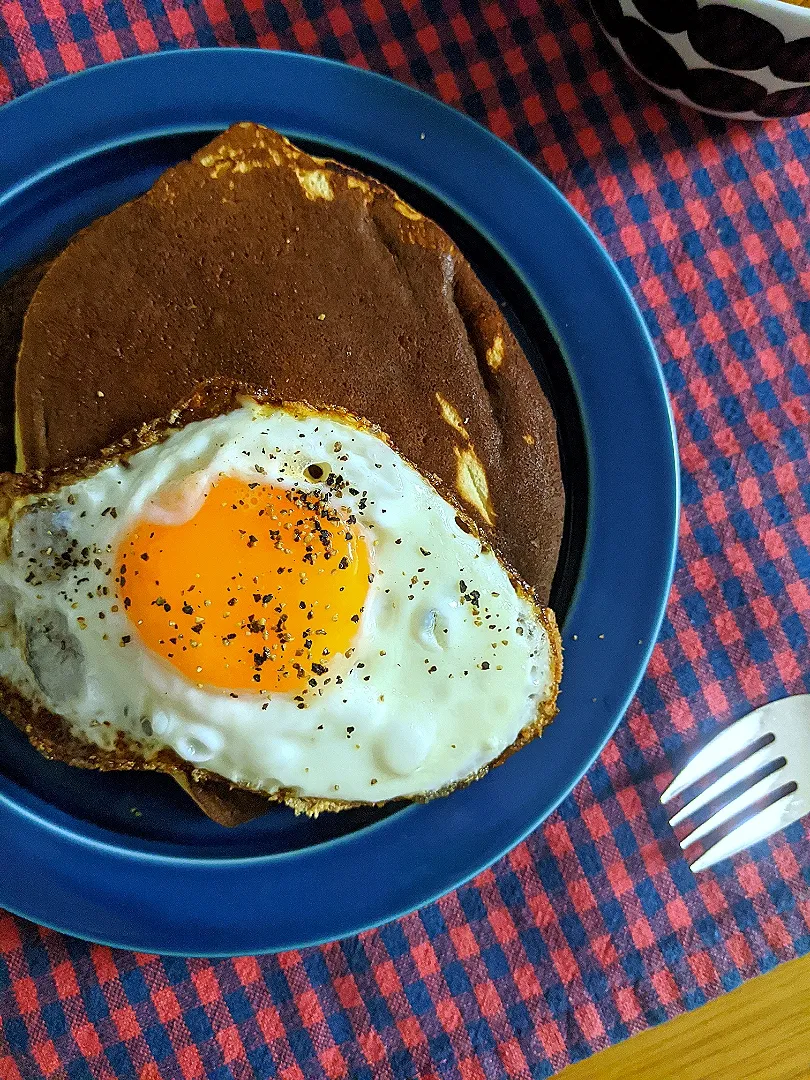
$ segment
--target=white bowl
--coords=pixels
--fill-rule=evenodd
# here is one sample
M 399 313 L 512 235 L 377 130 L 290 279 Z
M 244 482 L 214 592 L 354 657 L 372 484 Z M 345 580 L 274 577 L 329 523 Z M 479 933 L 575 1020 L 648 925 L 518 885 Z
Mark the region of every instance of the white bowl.
M 719 116 L 754 120 L 795 115 L 810 111 L 810 9 L 779 0 L 589 0 L 600 25 L 620 56 L 643 78 L 675 100 Z

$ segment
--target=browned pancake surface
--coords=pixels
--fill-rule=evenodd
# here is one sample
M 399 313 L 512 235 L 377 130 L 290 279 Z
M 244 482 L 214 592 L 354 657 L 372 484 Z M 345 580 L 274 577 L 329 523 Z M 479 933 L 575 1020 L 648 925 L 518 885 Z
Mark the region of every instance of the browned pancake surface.
M 17 408 L 26 468 L 62 465 L 117 441 L 125 432 L 168 413 L 203 379 L 222 376 L 263 388 L 271 400 L 307 400 L 317 407 L 341 407 L 378 425 L 418 468 L 452 485 L 506 557 L 546 604 L 558 554 L 564 512 L 554 419 L 528 363 L 496 305 L 447 235 L 384 187 L 343 166 L 310 158 L 273 132 L 247 123 L 231 129 L 191 159 L 166 173 L 149 193 L 92 224 L 57 258 L 39 286 L 26 316 L 17 369 Z

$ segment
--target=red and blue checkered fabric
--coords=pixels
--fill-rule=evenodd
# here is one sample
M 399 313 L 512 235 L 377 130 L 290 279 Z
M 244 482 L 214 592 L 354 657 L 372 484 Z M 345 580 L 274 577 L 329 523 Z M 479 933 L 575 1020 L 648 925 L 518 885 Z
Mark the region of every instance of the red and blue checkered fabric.
M 600 37 L 581 0 L 260 0 L 0 0 L 0 102 L 80 68 L 149 50 L 234 44 L 316 52 L 392 75 L 459 107 L 514 144 L 552 178 L 600 236 L 636 297 L 658 348 L 675 409 L 683 466 L 683 509 L 679 560 L 668 616 L 639 696 L 602 758 L 542 829 L 473 883 L 395 924 L 341 943 L 268 958 L 216 962 L 160 958 L 93 947 L 0 914 L 0 1080 L 136 1078 L 140 1080 L 322 1080 L 470 1080 L 545 1077 L 600 1048 L 706 1001 L 782 961 L 810 951 L 810 825 L 806 821 L 696 880 L 688 870 L 658 799 L 675 760 L 746 710 L 782 695 L 810 691 L 810 342 L 810 119 L 745 126 L 705 118 L 660 99 L 628 73 Z

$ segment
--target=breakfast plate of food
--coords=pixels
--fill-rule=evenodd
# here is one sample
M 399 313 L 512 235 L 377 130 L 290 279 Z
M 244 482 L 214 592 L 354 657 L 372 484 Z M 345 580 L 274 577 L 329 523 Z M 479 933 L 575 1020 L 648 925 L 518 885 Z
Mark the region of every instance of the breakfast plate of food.
M 142 951 L 214 956 L 274 951 L 343 937 L 418 907 L 468 879 L 519 842 L 565 797 L 609 739 L 643 674 L 671 584 L 678 518 L 677 448 L 661 371 L 639 313 L 617 271 L 583 221 L 532 165 L 481 127 L 421 93 L 364 71 L 306 56 L 250 50 L 201 50 L 140 57 L 65 78 L 0 109 L 0 386 L 0 845 L 0 906 L 71 934 Z

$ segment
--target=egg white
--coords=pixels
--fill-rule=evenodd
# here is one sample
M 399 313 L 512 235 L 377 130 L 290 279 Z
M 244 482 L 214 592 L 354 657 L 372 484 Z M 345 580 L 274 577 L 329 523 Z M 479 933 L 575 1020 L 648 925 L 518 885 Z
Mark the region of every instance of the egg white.
M 456 509 L 378 434 L 345 418 L 248 402 L 226 415 L 190 424 L 154 445 L 51 494 L 20 498 L 10 516 L 10 553 L 0 561 L 0 675 L 31 700 L 64 718 L 77 736 L 98 747 L 110 748 L 123 733 L 147 759 L 168 746 L 187 762 L 269 794 L 279 790 L 318 799 L 376 802 L 439 791 L 476 773 L 506 750 L 555 693 L 559 665 L 543 617 L 485 544 L 459 521 Z M 117 543 L 143 519 L 181 521 L 193 516 L 204 493 L 221 475 L 303 489 L 325 489 L 307 476 L 312 463 L 347 480 L 333 504 L 356 516 L 368 544 L 373 576 L 350 656 L 336 657 L 329 673 L 342 676 L 308 694 L 303 710 L 292 694 L 237 693 L 193 683 L 141 643 L 116 594 L 114 560 Z

